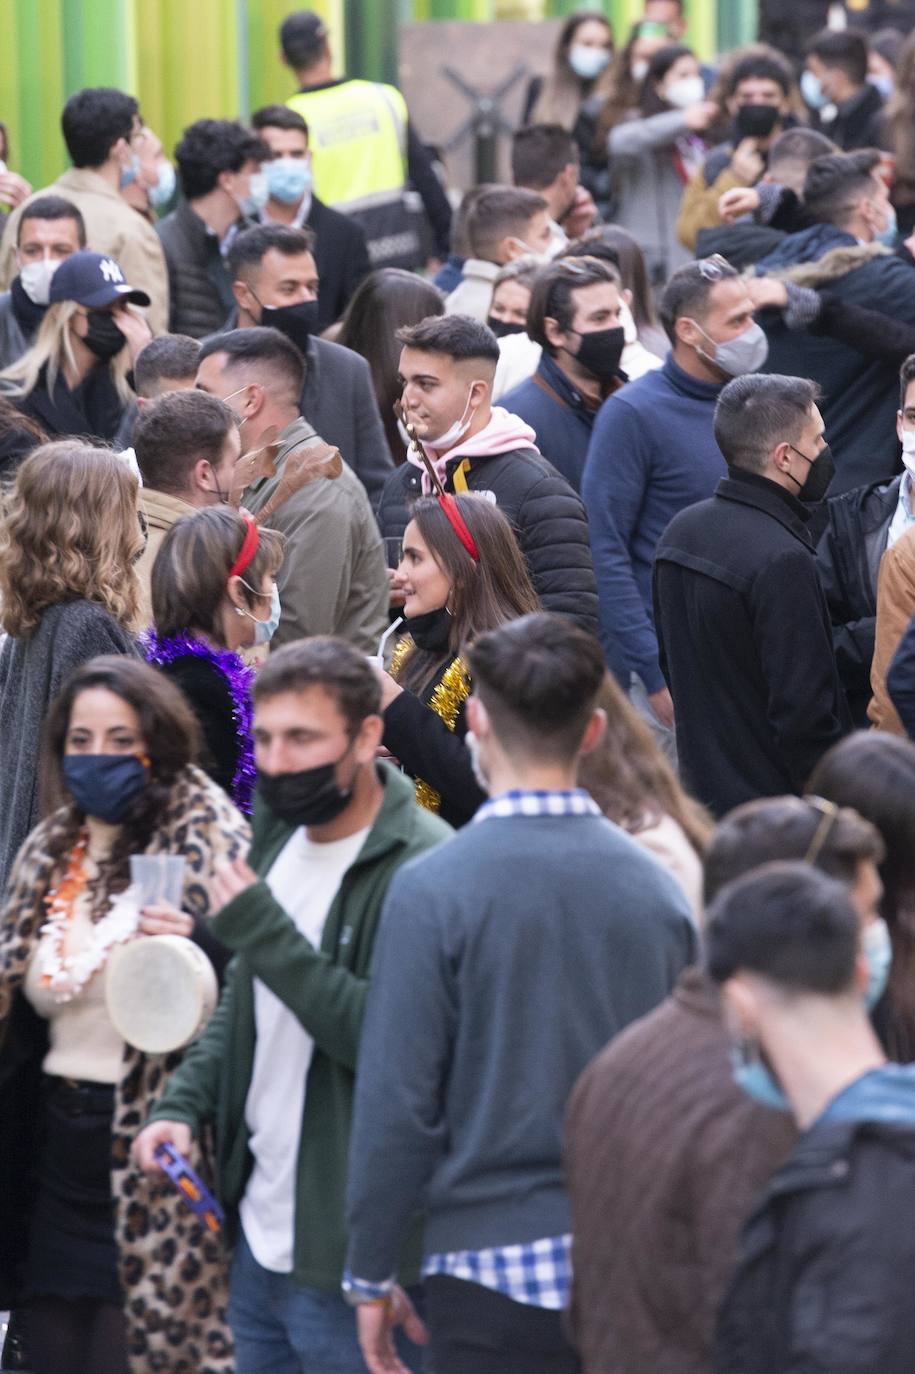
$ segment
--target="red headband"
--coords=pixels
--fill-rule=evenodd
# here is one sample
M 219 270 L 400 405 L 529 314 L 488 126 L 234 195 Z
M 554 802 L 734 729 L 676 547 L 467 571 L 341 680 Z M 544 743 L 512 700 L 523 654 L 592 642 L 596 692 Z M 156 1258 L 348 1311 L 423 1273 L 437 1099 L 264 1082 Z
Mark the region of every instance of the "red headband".
M 458 538 L 475 563 L 480 563 L 479 551 L 471 533 L 459 510 L 455 497 L 448 493 L 442 493 L 437 497 L 441 507 Z
M 238 556 L 229 571 L 228 578 L 242 575 L 250 565 L 256 555 L 259 545 L 259 532 L 257 524 L 251 515 L 246 511 L 240 512 L 247 526 L 246 533 Z

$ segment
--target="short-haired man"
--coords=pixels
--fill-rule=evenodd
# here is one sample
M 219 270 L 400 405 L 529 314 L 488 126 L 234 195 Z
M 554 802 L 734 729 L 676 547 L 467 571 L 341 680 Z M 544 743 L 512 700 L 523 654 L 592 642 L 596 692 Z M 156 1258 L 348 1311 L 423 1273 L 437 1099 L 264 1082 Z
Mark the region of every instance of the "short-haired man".
M 467 230 L 470 252 L 463 265 L 460 284 L 446 297 L 446 313 L 467 315 L 481 321 L 486 321 L 492 297 L 493 282 L 500 268 L 521 255 L 530 254 L 542 260 L 548 259 L 552 241 L 549 210 L 546 199 L 536 192 L 512 187 L 494 185 L 478 190 L 468 216 Z
M 662 1369 L 668 1374 L 698 1374 L 711 1369 L 717 1311 L 734 1268 L 738 1236 L 761 1190 L 792 1149 L 797 1133 L 787 1112 L 753 1100 L 735 1084 L 717 988 L 702 970 L 690 967 L 681 976 L 671 998 L 607 1045 L 577 1081 L 566 1116 L 564 1153 L 573 1220 L 573 1294 L 569 1325 L 586 1374 Z M 877 867 L 885 851 L 876 829 L 855 812 L 815 798 L 780 797 L 744 804 L 716 826 L 706 853 L 705 899 L 710 902 L 727 882 L 776 859 L 805 860 L 846 884 L 860 918 L 864 948 L 873 951 L 870 1005 L 875 1005 L 885 986 L 891 948 L 887 928 L 877 911 L 882 887 Z
M 503 408 L 492 406 L 492 387 L 499 356 L 498 340 L 486 326 L 466 316 L 431 317 L 399 332 L 403 414 L 432 460 L 446 491 L 486 491 L 512 524 L 542 607 L 568 615 L 593 634 L 597 628 L 597 598 L 585 511 L 576 493 L 535 447 L 535 434 L 529 425 Z M 430 486 L 421 461 L 410 447 L 406 462 L 388 478 L 377 511 L 383 537 L 401 537 L 409 519 L 409 505 Z
M 85 225 L 81 214 L 74 204 L 57 195 L 49 194 L 30 200 L 18 223 L 16 247 L 17 274 L 10 283 L 10 289 L 0 295 L 0 370 L 17 361 L 32 343 L 44 318 L 49 301 L 50 282 L 58 263 L 86 246 Z
M 415 268 L 422 264 L 420 237 L 404 200 L 407 180 L 421 198 L 432 235 L 435 253 L 443 259 L 447 252 L 452 209 L 434 169 L 430 153 L 412 124 L 403 94 L 394 86 L 352 78 L 335 78 L 327 28 L 318 13 L 302 9 L 286 16 L 279 31 L 283 60 L 293 73 L 299 88 L 287 104 L 307 121 L 312 133 L 315 186 L 325 202 L 356 219 L 366 232 L 373 269 L 388 266 Z
M 544 197 L 554 227 L 554 240 L 562 247 L 567 239 L 575 239 L 592 227 L 597 217 L 597 210 L 592 195 L 579 181 L 580 157 L 578 146 L 569 131 L 560 124 L 543 123 L 528 125 L 516 130 L 512 137 L 511 154 L 511 175 L 514 186 L 537 192 Z
M 393 465 L 380 417 L 368 362 L 354 351 L 318 337 L 321 285 L 316 263 L 314 237 L 310 230 L 279 225 L 265 225 L 244 230 L 235 240 L 228 258 L 235 306 L 227 327 L 273 326 L 289 337 L 305 357 L 305 378 L 300 400 L 301 412 L 329 444 L 333 444 L 362 482 L 374 507 Z
M 147 545 L 136 568 L 141 586 L 140 624 L 144 626 L 151 624 L 150 580 L 153 563 L 167 531 L 179 519 L 197 509 L 228 501 L 241 446 L 236 416 L 226 403 L 195 389 L 170 389 L 154 399 L 145 400 L 134 427 L 133 447 L 143 480 L 140 505 L 147 527 Z
M 625 343 L 625 333 L 620 314 L 623 298 L 619 276 L 609 263 L 588 257 L 559 259 L 538 273 L 531 292 L 527 321 L 527 335 L 543 349 L 535 375 L 501 396 L 499 404 L 531 425 L 541 452 L 578 492 L 580 486 L 595 418 L 604 399 L 622 384 L 621 359 Z
M 292 483 L 291 455 L 310 449 L 316 464 L 336 454 L 299 411 L 304 368 L 302 355 L 285 335 L 274 329 L 260 327 L 236 330 L 212 337 L 201 349 L 196 386 L 228 402 L 240 423 L 243 455 L 276 441 L 275 476 L 260 476 L 244 493 L 243 503 L 254 515 L 269 506 L 269 524 L 286 536 L 285 557 L 277 578 L 283 613 L 273 641 L 276 645 L 313 635 L 336 634 L 356 644 L 364 653 L 374 653 L 387 621 L 389 594 L 384 548 L 364 489 L 345 462 L 337 477 L 322 476 L 303 485 Z
M 366 656 L 339 640 L 316 638 L 272 652 L 254 684 L 254 727 L 258 777 L 251 852 L 216 878 L 212 931 L 235 955 L 218 1014 L 188 1053 L 134 1147 L 141 1165 L 155 1172 L 154 1148 L 169 1139 L 183 1152 L 207 1124 L 215 1126 L 220 1194 L 237 1245 L 231 1278 L 229 1318 L 233 1329 L 237 1374 L 308 1368 L 311 1374 L 361 1374 L 355 1320 L 339 1293 L 345 1250 L 344 1191 L 355 1068 L 376 931 L 387 888 L 399 868 L 449 835 L 445 822 L 416 806 L 412 782 L 375 758 L 383 733 L 379 687 Z
M 582 482 L 600 598 L 601 632 L 607 658 L 666 747 L 672 748 L 673 708 L 659 663 L 651 599 L 651 571 L 658 540 L 674 514 L 711 494 L 726 469 L 713 433 L 714 407 L 728 377 L 759 367 L 765 356 L 765 341 L 753 320 L 753 304 L 737 272 L 720 258 L 682 266 L 670 280 L 661 299 L 661 318 L 672 346 L 663 367 L 639 378 L 606 400 L 594 424 Z
M 677 237 L 688 249 L 696 250 L 698 232 L 722 224 L 718 201 L 733 188 L 754 186 L 765 175 L 769 150 L 791 118 L 791 100 L 795 76 L 789 63 L 772 50 L 750 53 L 740 60 L 729 75 L 725 107 L 733 122 L 733 137 L 710 151 L 685 188 L 677 224 Z
M 579 1365 L 561 1327 L 569 1286 L 570 1220 L 561 1164 L 561 1122 L 567 1096 L 586 1062 L 620 1029 L 659 1004 L 692 956 L 694 939 L 685 898 L 669 875 L 604 819 L 593 800 L 575 785 L 579 756 L 596 744 L 605 723 L 596 702 L 605 671 L 599 644 L 567 621 L 538 613 L 479 636 L 469 651 L 474 690 L 468 705 L 477 768 L 490 796 L 471 825 L 392 883 L 384 910 L 359 1059 L 349 1171 L 347 1291 L 358 1306 L 361 1344 L 371 1374 L 400 1369 L 390 1357 L 390 1331 L 398 1303 L 378 1303 L 393 1288 L 398 1256 L 415 1210 L 426 1210 L 423 1274 L 432 1359 L 437 1374 L 490 1370 L 513 1374 L 573 1374 Z
M 145 345 L 137 357 L 134 367 L 133 387 L 137 398 L 127 406 L 113 442 L 117 449 L 124 450 L 132 446 L 134 429 L 138 415 L 149 401 L 167 392 L 195 388 L 200 342 L 186 335 L 174 334 L 163 334 Z
M 895 231 L 895 218 L 886 183 L 879 174 L 879 154 L 873 150 L 819 157 L 808 169 L 803 195 L 806 211 L 814 223 L 805 230 L 789 235 L 778 249 L 758 263 L 759 272 L 786 271 L 803 264 L 803 285 L 826 289 L 843 304 L 869 307 L 910 325 L 915 323 L 915 271 L 899 258 L 881 250 L 880 241 Z M 898 465 L 898 447 L 894 430 L 898 380 L 897 364 L 879 358 L 866 361 L 852 344 L 789 329 L 782 316 L 770 312 L 762 319 L 769 341 L 769 371 L 813 378 L 821 388 L 823 411 L 835 453 L 837 472 L 834 494 L 894 476 Z
M 308 126 L 302 116 L 284 104 L 262 107 L 251 116 L 251 124 L 269 151 L 270 157 L 263 167 L 267 178 L 268 201 L 260 213 L 261 223 L 310 229 L 314 236 L 313 250 L 320 284 L 318 299 L 318 330 L 323 331 L 341 316 L 357 286 L 371 268 L 364 230 L 352 217 L 340 213 L 324 203 L 313 192 L 313 175 Z
M 676 515 L 658 543 L 654 576 L 655 615 L 662 661 L 677 716 L 681 771 L 688 789 L 719 815 L 752 798 L 802 791 L 817 760 L 852 724 L 836 668 L 829 616 L 808 529 L 810 504 L 824 499 L 834 470 L 813 383 L 800 378 L 763 375 L 737 378 L 722 391 L 715 413 L 715 437 L 729 469 L 711 497 Z
M 230 275 L 226 268 L 226 259 L 235 234 L 248 223 L 255 221 L 267 198 L 266 180 L 261 169 L 268 152 L 259 138 L 237 122 L 220 119 L 200 119 L 185 129 L 174 153 L 183 200 L 156 227 L 169 265 L 170 293 L 169 330 L 201 339 L 222 327 L 233 305 Z
M 843 151 L 880 146 L 885 137 L 883 128 L 884 100 L 878 88 L 867 79 L 869 53 L 866 35 L 854 29 L 839 31 L 824 29 L 810 40 L 806 49 L 806 68 L 801 79 L 801 91 L 807 104 L 813 109 L 817 126 Z
M 887 1063 L 867 1016 L 864 994 L 870 978 L 857 915 L 843 886 L 803 864 L 773 864 L 726 887 L 710 912 L 706 933 L 708 970 L 723 989 L 729 1035 L 740 1064 L 739 1080 L 749 1087 L 767 1078 L 783 1091 L 802 1135 L 791 1156 L 771 1182 L 744 1229 L 736 1272 L 720 1312 L 714 1368 L 764 1374 L 788 1367 L 909 1374 L 915 1345 L 915 1309 L 910 1298 L 915 1274 L 915 1236 L 905 1204 L 915 1182 L 915 1068 Z
M 121 179 L 136 165 L 137 149 L 144 130 L 136 98 L 113 88 L 90 88 L 78 91 L 67 100 L 60 119 L 63 137 L 72 165 L 53 184 L 37 191 L 17 207 L 5 222 L 0 248 L 0 286 L 8 289 L 18 270 L 17 252 L 19 223 L 35 199 L 49 195 L 61 196 L 76 206 L 84 219 L 86 248 L 117 261 L 127 281 L 150 296 L 147 318 L 154 335 L 167 329 L 169 288 L 165 257 L 153 226 L 133 210 L 120 194 Z

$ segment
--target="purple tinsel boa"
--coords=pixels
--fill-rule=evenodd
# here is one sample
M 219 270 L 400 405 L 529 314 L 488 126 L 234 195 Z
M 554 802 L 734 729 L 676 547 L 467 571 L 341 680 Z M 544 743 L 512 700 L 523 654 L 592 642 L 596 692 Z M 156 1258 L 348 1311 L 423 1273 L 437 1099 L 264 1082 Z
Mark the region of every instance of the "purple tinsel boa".
M 233 718 L 240 745 L 239 761 L 232 781 L 231 796 L 237 807 L 246 815 L 251 814 L 253 793 L 257 778 L 253 744 L 253 714 L 251 690 L 255 670 L 246 666 L 238 654 L 229 650 L 215 650 L 205 643 L 184 633 L 162 640 L 151 628 L 139 636 L 140 647 L 147 661 L 162 666 L 189 655 L 199 658 L 215 667 L 226 679 L 231 697 Z

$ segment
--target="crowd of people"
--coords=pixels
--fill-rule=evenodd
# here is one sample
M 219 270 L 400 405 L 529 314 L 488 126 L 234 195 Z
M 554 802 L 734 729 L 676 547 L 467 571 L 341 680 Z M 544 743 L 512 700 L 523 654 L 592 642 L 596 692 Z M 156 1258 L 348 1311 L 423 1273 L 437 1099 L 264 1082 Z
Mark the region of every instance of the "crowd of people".
M 247 120 L 198 119 L 168 151 L 128 93 L 93 87 L 71 95 L 60 120 L 71 167 L 36 191 L 18 174 L 1 125 L 0 354 L 0 913 L 0 1307 L 11 1314 L 0 1367 L 42 1374 L 650 1374 L 909 1374 L 915 1361 L 915 1231 L 904 1201 L 915 1175 L 915 16 L 904 3 L 797 4 L 780 25 L 763 5 L 759 42 L 706 62 L 689 46 L 682 0 L 649 0 L 627 34 L 590 8 L 564 19 L 546 73 L 531 80 L 510 149 L 511 182 L 453 189 L 395 87 L 335 76 L 329 33 L 316 13 L 292 12 L 279 30 L 287 87 Z

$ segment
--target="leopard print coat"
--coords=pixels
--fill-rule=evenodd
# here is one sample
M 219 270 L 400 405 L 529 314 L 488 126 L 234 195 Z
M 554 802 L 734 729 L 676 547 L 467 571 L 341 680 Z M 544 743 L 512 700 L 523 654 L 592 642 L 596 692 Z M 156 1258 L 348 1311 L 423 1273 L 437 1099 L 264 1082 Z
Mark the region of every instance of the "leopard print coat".
M 227 1317 L 227 1256 L 222 1243 L 190 1212 L 164 1176 L 161 1183 L 147 1179 L 130 1161 L 130 1145 L 181 1059 L 181 1052 L 155 1056 L 126 1047 L 122 1077 L 116 1089 L 112 1136 L 112 1191 L 116 1212 L 115 1228 L 128 1329 L 131 1374 L 230 1374 L 235 1362 Z M 185 855 L 183 909 L 197 919 L 210 913 L 209 881 L 215 866 L 246 852 L 250 837 L 249 826 L 219 787 L 194 766 L 186 768 L 173 786 L 164 814 L 146 852 Z M 65 812 L 55 812 L 38 826 L 23 845 L 10 878 L 0 922 L 0 1032 L 7 1019 L 45 917 L 44 896 L 59 878 L 67 855 L 61 852 Z M 208 1174 L 206 1159 L 198 1155 L 195 1165 Z

